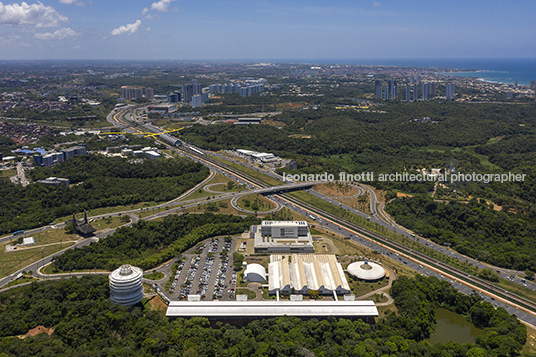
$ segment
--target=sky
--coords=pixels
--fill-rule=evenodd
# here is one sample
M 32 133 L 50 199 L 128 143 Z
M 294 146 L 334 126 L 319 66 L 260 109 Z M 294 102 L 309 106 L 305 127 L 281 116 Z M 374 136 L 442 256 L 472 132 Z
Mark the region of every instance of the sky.
M 341 59 L 458 58 L 536 58 L 536 32 L 533 25 L 536 12 L 536 0 L 403 0 L 280 0 L 276 1 L 260 0 L 162 0 L 156 1 L 134 0 L 53 0 L 10 2 L 2 0 L 0 4 L 0 60 L 85 59 L 147 60 L 154 59 L 179 60 L 214 60 Z

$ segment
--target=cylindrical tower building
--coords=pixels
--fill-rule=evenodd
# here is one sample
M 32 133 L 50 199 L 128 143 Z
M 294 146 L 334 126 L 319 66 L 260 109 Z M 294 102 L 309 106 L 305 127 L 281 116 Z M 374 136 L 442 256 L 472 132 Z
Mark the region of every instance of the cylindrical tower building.
M 110 298 L 113 303 L 124 305 L 133 305 L 139 302 L 143 297 L 143 273 L 142 269 L 126 264 L 128 265 L 123 265 L 119 268 L 113 271 L 109 276 Z

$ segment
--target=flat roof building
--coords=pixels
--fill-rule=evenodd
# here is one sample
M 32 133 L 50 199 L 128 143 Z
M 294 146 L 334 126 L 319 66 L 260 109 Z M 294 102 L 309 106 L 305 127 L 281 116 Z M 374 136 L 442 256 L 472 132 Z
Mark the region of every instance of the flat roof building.
M 325 318 L 332 316 L 339 318 L 357 319 L 361 319 L 369 323 L 374 323 L 374 319 L 378 316 L 378 311 L 374 302 L 369 300 L 347 301 L 271 301 L 255 301 L 251 300 L 243 301 L 204 301 L 171 301 L 166 312 L 167 318 L 192 317 L 199 316 L 208 318 L 214 320 L 251 320 L 263 318 L 270 318 L 288 315 L 301 318 Z
M 351 290 L 341 265 L 337 260 L 336 256 L 332 254 L 294 254 L 290 255 L 271 255 L 269 266 L 269 294 L 276 294 L 278 291 L 284 293 L 309 294 L 309 290 L 315 290 L 322 294 L 331 294 L 335 293 L 338 295 L 350 294 Z
M 264 221 L 259 225 L 251 226 L 250 237 L 254 239 L 254 247 L 255 253 L 314 253 L 313 241 L 306 221 Z
M 162 104 L 160 105 L 156 105 L 148 106 L 147 108 L 147 112 L 150 113 L 171 113 L 176 111 L 177 109 L 177 105 L 175 104 Z
M 47 185 L 55 187 L 59 187 L 62 185 L 69 187 L 69 180 L 66 178 L 49 177 L 44 180 L 38 180 L 37 183 L 41 183 Z
M 282 160 L 280 158 L 271 153 L 261 153 L 249 150 L 241 149 L 237 149 L 236 152 L 241 155 L 248 158 L 259 161 L 264 162 L 270 162 Z

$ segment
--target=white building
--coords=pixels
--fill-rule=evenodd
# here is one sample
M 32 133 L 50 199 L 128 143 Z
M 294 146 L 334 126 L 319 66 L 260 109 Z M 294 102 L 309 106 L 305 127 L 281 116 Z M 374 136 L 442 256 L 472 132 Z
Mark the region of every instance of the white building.
M 151 159 L 156 159 L 161 157 L 162 156 L 158 153 L 154 151 L 144 151 L 145 155 L 146 158 Z
M 369 281 L 374 281 L 382 279 L 386 275 L 386 271 L 382 266 L 378 264 L 373 262 L 364 261 L 355 262 L 350 264 L 347 268 L 347 272 L 351 275 L 359 279 Z
M 124 305 L 133 305 L 139 302 L 143 297 L 143 270 L 139 268 L 126 264 L 128 265 L 123 265 L 119 268 L 113 271 L 109 276 L 110 298 L 113 303 Z
M 244 273 L 244 279 L 245 281 L 254 282 L 258 282 L 265 283 L 266 281 L 266 271 L 264 267 L 262 265 L 253 263 L 254 264 L 248 264 L 246 269 Z
M 269 318 L 281 316 L 293 316 L 301 318 L 326 318 L 331 315 L 338 318 L 361 319 L 369 323 L 374 323 L 374 318 L 378 317 L 378 311 L 374 302 L 369 300 L 345 301 L 273 301 L 256 301 L 252 300 L 242 301 L 204 301 L 171 301 L 166 312 L 167 318 L 176 318 L 181 317 L 188 318 L 197 316 L 201 316 L 214 320 L 235 320 L 239 319 L 250 320 L 262 318 Z
M 269 162 L 280 161 L 281 159 L 273 154 L 271 153 L 261 153 L 249 150 L 241 149 L 236 150 L 236 152 L 240 155 L 250 159 L 262 162 Z
M 322 294 L 333 294 L 334 292 L 338 295 L 350 294 L 351 290 L 348 283 L 341 265 L 333 254 L 293 254 L 291 255 L 271 255 L 269 266 L 269 293 L 274 295 L 277 291 L 286 293 L 309 294 L 309 290 L 315 290 Z
M 22 245 L 24 246 L 33 245 L 35 244 L 35 240 L 34 237 L 25 237 L 27 238 L 23 238 L 23 242 Z
M 254 247 L 255 253 L 314 253 L 313 241 L 306 221 L 264 221 L 259 225 L 251 226 L 250 238 L 254 238 Z

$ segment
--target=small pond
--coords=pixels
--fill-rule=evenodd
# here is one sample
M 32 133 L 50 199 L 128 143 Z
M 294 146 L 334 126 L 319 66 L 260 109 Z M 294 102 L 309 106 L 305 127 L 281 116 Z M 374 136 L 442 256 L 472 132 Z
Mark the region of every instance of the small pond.
M 431 344 L 440 343 L 446 343 L 451 340 L 460 343 L 475 343 L 477 337 L 484 334 L 483 330 L 475 327 L 474 325 L 466 320 L 464 316 L 455 313 L 443 308 L 438 308 L 435 313 L 437 324 L 434 333 L 431 335 L 429 340 Z

